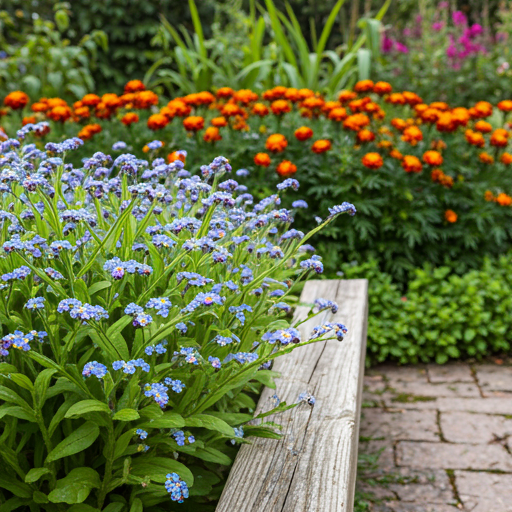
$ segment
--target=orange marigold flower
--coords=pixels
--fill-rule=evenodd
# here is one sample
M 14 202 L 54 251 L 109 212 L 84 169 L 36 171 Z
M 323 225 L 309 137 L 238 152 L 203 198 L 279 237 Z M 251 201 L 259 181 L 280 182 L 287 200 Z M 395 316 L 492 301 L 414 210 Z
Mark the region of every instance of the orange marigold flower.
M 434 139 L 431 142 L 431 149 L 433 149 L 439 151 L 443 150 L 447 148 L 447 145 L 443 140 L 439 139 L 438 140 Z
M 22 122 L 22 126 L 24 126 L 28 124 L 32 124 L 36 123 L 36 117 L 34 116 L 26 116 L 28 117 L 23 117 Z
M 338 101 L 326 101 L 321 110 L 325 113 L 327 114 L 332 110 L 335 108 L 337 108 L 341 107 L 341 103 Z
M 504 101 L 500 101 L 497 105 L 497 108 L 505 112 L 509 112 L 512 111 L 512 100 L 502 100 Z
M 487 190 L 484 195 L 484 199 L 489 202 L 495 201 L 495 197 L 493 193 L 491 191 Z
M 499 128 L 495 130 L 491 136 L 490 140 L 490 144 L 493 146 L 498 147 L 503 147 L 507 146 L 509 134 L 506 129 Z
M 326 152 L 330 150 L 332 146 L 330 141 L 326 139 L 321 139 L 316 141 L 315 141 L 311 148 L 311 149 L 314 153 L 319 154 Z
M 74 115 L 78 117 L 79 118 L 89 118 L 90 116 L 90 112 L 89 107 L 85 106 L 83 106 L 76 108 L 74 111 Z
M 311 119 L 313 116 L 313 111 L 309 109 L 305 108 L 301 108 L 300 111 L 301 117 Z
M 235 100 L 245 105 L 258 100 L 258 95 L 252 91 L 248 89 L 241 89 L 243 90 L 236 91 L 233 96 Z
M 45 112 L 47 111 L 49 107 L 48 107 L 47 103 L 39 102 L 35 102 L 37 103 L 32 104 L 31 109 L 33 112 Z
M 391 93 L 386 99 L 386 101 L 392 104 L 404 105 L 406 104 L 406 100 L 403 94 L 401 93 Z
M 286 91 L 284 98 L 290 101 L 295 102 L 296 102 L 300 100 L 299 90 L 295 88 L 288 88 Z
M 182 101 L 183 101 L 188 105 L 196 106 L 199 105 L 198 94 L 196 93 L 192 93 L 182 97 Z
M 415 104 L 414 109 L 417 115 L 421 115 L 423 112 L 429 108 L 427 104 L 422 103 L 417 105 L 416 106 Z
M 312 97 L 316 94 L 311 90 L 306 88 L 303 88 L 298 91 L 299 100 L 304 100 L 308 98 Z
M 436 125 L 436 129 L 441 132 L 449 132 L 453 131 L 458 127 L 457 123 L 454 118 L 450 112 L 441 112 L 437 121 Z
M 102 132 L 102 128 L 99 124 L 95 123 L 96 124 L 90 124 L 83 127 L 78 134 L 78 137 L 83 140 L 87 140 L 91 138 L 94 134 Z
M 423 133 L 418 127 L 414 125 L 415 126 L 409 126 L 404 129 L 401 139 L 406 142 L 407 142 L 414 146 L 419 142 L 423 140 Z
M 472 145 L 479 147 L 483 147 L 485 144 L 485 140 L 481 132 L 476 132 L 470 129 L 469 129 L 465 131 L 465 137 L 467 142 Z
M 168 109 L 166 109 L 166 115 L 172 118 L 176 116 L 181 117 L 185 117 L 189 115 L 192 110 L 190 106 L 186 104 L 183 100 L 177 98 L 170 101 L 167 105 Z
M 254 163 L 259 166 L 266 167 L 270 165 L 271 161 L 270 156 L 266 153 L 264 153 L 260 152 L 255 155 L 254 159 Z
M 361 161 L 364 166 L 370 169 L 378 169 L 383 166 L 383 161 L 382 157 L 379 153 L 375 152 L 371 152 L 364 155 Z
M 47 114 L 49 118 L 55 121 L 64 122 L 71 117 L 72 113 L 71 109 L 66 105 L 66 106 L 59 105 L 51 109 L 51 111 Z
M 420 97 L 415 93 L 408 91 L 403 91 L 403 93 L 402 94 L 407 104 L 413 106 L 417 105 L 422 104 L 423 101 L 421 97 Z
M 288 144 L 286 137 L 281 134 L 277 133 L 269 136 L 266 141 L 266 149 L 273 152 L 278 153 L 284 151 Z
M 343 127 L 350 130 L 354 131 L 358 131 L 370 124 L 370 118 L 365 114 L 361 113 L 357 113 L 347 117 L 343 123 Z
M 4 101 L 4 105 L 13 109 L 13 110 L 17 110 L 21 109 L 25 107 L 29 101 L 29 98 L 27 94 L 21 91 L 15 91 L 10 93 L 5 97 Z
M 268 90 L 263 93 L 263 99 L 270 101 L 276 100 L 279 99 L 284 98 L 287 92 L 287 88 L 283 86 L 277 86 L 273 88 Z
M 267 106 L 265 104 L 261 103 L 255 103 L 252 109 L 252 113 L 261 117 L 267 116 L 269 114 L 269 110 Z M 285 101 L 283 100 L 277 100 L 280 101 Z
M 392 149 L 390 153 L 390 157 L 395 158 L 393 159 L 401 160 L 403 159 L 403 155 L 402 154 L 399 150 L 395 149 Z
M 493 108 L 491 104 L 489 102 L 485 101 L 478 101 L 473 108 L 472 113 L 475 117 L 482 118 L 488 117 L 492 114 Z
M 402 166 L 406 172 L 411 173 L 420 173 L 422 170 L 422 166 L 421 162 L 416 156 L 410 155 L 405 155 L 402 160 Z
M 290 105 L 287 100 L 280 99 L 272 102 L 271 107 L 271 109 L 274 115 L 281 115 L 285 113 L 287 113 L 291 111 L 291 109 Z
M 227 126 L 228 123 L 226 118 L 222 116 L 221 116 L 213 118 L 211 121 L 212 126 L 217 127 L 219 127 L 218 128 Z
M 429 107 L 443 112 L 444 111 L 448 111 L 449 109 L 449 105 L 445 102 L 438 101 L 436 102 L 432 102 Z
M 508 153 L 509 152 L 505 152 L 501 155 L 500 160 L 500 162 L 506 165 L 508 165 L 512 164 L 512 154 Z
M 158 95 L 151 91 L 146 90 L 137 93 L 134 100 L 134 104 L 135 108 L 143 109 L 147 109 L 153 105 L 157 105 L 159 100 Z M 120 101 L 119 97 L 118 99 L 119 103 Z M 102 100 L 103 102 L 103 97 Z
M 471 117 L 469 113 L 469 110 L 463 107 L 457 107 L 452 110 L 451 113 L 454 120 L 459 126 L 466 126 Z
M 165 115 L 161 114 L 152 114 L 148 119 L 147 124 L 148 128 L 155 131 L 158 130 L 163 129 L 169 122 L 168 118 Z
M 481 162 L 486 164 L 490 164 L 494 163 L 494 157 L 486 152 L 483 152 L 479 154 L 479 158 Z
M 427 108 L 420 113 L 420 118 L 421 116 L 422 121 L 432 124 L 436 122 L 439 118 L 441 114 L 441 111 L 437 110 L 438 109 Z
M 375 139 L 375 135 L 372 131 L 365 129 L 361 130 L 357 133 L 357 141 L 360 143 L 364 143 L 371 142 Z
M 185 163 L 187 154 L 186 155 L 186 151 L 175 151 L 169 154 L 168 153 L 167 159 L 168 163 L 171 163 L 177 160 L 179 160 Z
M 391 149 L 393 145 L 391 141 L 387 140 L 383 140 L 378 142 L 377 147 L 387 149 Z
M 373 88 L 373 92 L 379 95 L 381 95 L 388 94 L 392 92 L 392 87 L 389 83 L 382 81 L 376 82 Z
M 357 96 L 358 95 L 354 92 L 349 90 L 343 90 L 339 93 L 338 98 L 338 99 L 343 105 L 343 103 L 347 103 L 356 98 Z
M 210 92 L 206 91 L 202 91 L 198 93 L 197 92 L 196 99 L 197 103 L 200 105 L 209 105 L 215 102 L 215 97 Z
M 367 80 L 358 81 L 355 85 L 354 87 L 354 91 L 359 92 L 365 92 L 372 91 L 374 86 L 374 82 L 371 80 L 367 79 Z
M 132 80 L 127 82 L 124 88 L 124 93 L 133 93 L 141 91 L 144 91 L 146 88 L 142 81 L 138 80 Z
M 217 98 L 229 98 L 233 96 L 234 92 L 234 90 L 228 87 L 221 87 L 223 88 L 219 88 L 216 93 Z
M 227 104 L 223 106 L 221 110 L 221 114 L 225 117 L 229 117 L 239 115 L 242 111 L 242 110 L 238 105 L 231 103 L 227 103 Z
M 131 112 L 127 112 L 121 119 L 122 124 L 126 126 L 128 126 L 139 121 L 139 117 L 137 113 Z
M 451 188 L 453 185 L 454 181 L 452 177 L 444 174 L 443 175 L 439 180 L 439 183 L 443 186 L 447 188 Z
M 197 131 L 201 130 L 204 126 L 204 118 L 200 116 L 189 116 L 183 120 L 183 124 L 184 128 L 188 131 Z
M 406 121 L 400 118 L 395 118 L 391 120 L 391 125 L 399 131 L 402 131 L 408 126 Z
M 206 129 L 202 139 L 206 142 L 213 142 L 217 141 L 222 140 L 222 137 L 219 132 L 219 128 L 211 126 Z
M 445 176 L 443 171 L 440 169 L 433 169 L 431 173 L 431 178 L 433 182 L 440 182 L 444 175 Z
M 307 126 L 303 126 L 295 130 L 294 134 L 297 140 L 302 141 L 304 141 L 310 139 L 313 135 L 313 130 Z
M 366 112 L 371 113 L 377 113 L 381 110 L 378 104 L 375 103 L 371 101 L 368 101 L 370 102 L 366 102 L 363 106 L 363 110 Z
M 347 113 L 345 108 L 341 107 L 336 107 L 331 110 L 328 114 L 327 118 L 338 122 L 340 122 L 347 118 Z
M 101 98 L 101 103 L 103 103 L 107 108 L 111 109 L 115 109 L 121 106 L 122 104 L 121 100 L 120 99 L 117 95 L 118 94 L 110 93 L 106 93 L 108 94 L 104 94 Z M 151 91 L 145 91 L 146 92 L 150 92 L 152 95 Z M 144 92 L 143 93 L 140 94 L 144 94 Z
M 474 129 L 479 132 L 484 133 L 490 133 L 492 130 L 492 125 L 486 121 L 482 120 L 480 120 L 475 123 Z
M 495 199 L 496 202 L 502 206 L 508 206 L 512 205 L 512 197 L 504 193 L 500 193 Z
M 57 106 L 68 106 L 66 101 L 60 98 L 50 98 L 46 100 L 46 102 L 49 108 L 51 109 Z
M 445 219 L 450 223 L 454 223 L 457 221 L 458 217 L 456 213 L 452 210 L 449 209 L 445 211 Z
M 291 161 L 287 160 L 283 160 L 278 166 L 276 170 L 277 174 L 278 174 L 282 177 L 286 177 L 291 176 L 296 173 L 297 169 L 296 165 L 294 165 Z
M 302 102 L 301 106 L 302 106 L 309 109 L 319 109 L 323 107 L 325 103 L 323 99 L 319 97 L 311 96 L 312 97 L 308 97 Z
M 350 101 L 348 106 L 353 113 L 364 111 L 365 104 L 369 102 L 367 101 L 371 101 L 370 98 L 361 98 Z
M 443 161 L 443 157 L 442 156 L 438 151 L 432 150 L 427 150 L 423 155 L 423 161 L 427 164 L 433 166 L 438 166 L 442 165 Z

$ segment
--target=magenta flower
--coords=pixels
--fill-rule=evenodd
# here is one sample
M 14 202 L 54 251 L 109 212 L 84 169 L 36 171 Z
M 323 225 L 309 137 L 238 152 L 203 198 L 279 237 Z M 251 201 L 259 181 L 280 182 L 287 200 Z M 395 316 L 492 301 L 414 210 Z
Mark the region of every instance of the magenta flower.
M 409 51 L 408 47 L 404 44 L 397 41 L 395 43 L 395 47 L 398 52 L 406 54 L 410 52 Z
M 441 31 L 443 29 L 444 25 L 444 23 L 440 21 L 438 22 L 434 22 L 432 25 L 432 29 L 435 31 Z
M 455 25 L 457 26 L 462 25 L 466 25 L 467 21 L 465 14 L 461 11 L 455 11 L 452 15 L 452 19 Z

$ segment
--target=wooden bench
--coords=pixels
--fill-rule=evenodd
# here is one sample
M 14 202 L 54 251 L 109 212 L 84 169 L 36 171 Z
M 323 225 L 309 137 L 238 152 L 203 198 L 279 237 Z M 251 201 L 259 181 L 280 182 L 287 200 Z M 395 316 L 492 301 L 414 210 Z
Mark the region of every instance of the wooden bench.
M 336 315 L 326 311 L 302 325 L 300 330 L 305 340 L 314 327 L 326 321 L 342 322 L 348 329 L 348 334 L 342 342 L 330 340 L 299 348 L 275 361 L 274 370 L 281 372 L 281 378 L 276 380 L 277 390 L 265 388 L 258 404 L 258 412 L 271 409 L 271 398 L 274 393 L 289 404 L 297 402 L 298 394 L 307 391 L 316 397 L 316 403 L 313 407 L 305 403 L 274 417 L 266 418 L 282 425 L 282 440 L 254 438 L 251 444 L 244 444 L 240 449 L 215 512 L 351 512 L 353 508 L 357 461 L 359 423 L 366 344 L 367 312 L 367 280 L 318 280 L 307 282 L 301 296 L 301 303 L 313 303 L 316 298 L 335 300 L 340 307 Z M 296 318 L 305 319 L 310 308 L 301 306 L 296 311 Z

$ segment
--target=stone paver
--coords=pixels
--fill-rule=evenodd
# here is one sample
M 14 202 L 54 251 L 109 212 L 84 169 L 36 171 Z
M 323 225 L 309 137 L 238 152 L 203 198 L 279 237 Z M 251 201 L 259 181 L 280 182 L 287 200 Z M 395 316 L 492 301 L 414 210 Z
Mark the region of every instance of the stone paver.
M 440 415 L 440 423 L 444 438 L 446 441 L 454 443 L 478 443 L 487 444 L 499 441 L 501 439 L 505 440 L 512 435 L 512 419 L 508 419 L 504 416 L 463 412 L 442 412 Z
M 475 381 L 469 365 L 464 363 L 455 363 L 457 364 L 443 365 L 439 365 L 431 364 L 427 365 L 428 375 L 429 381 L 432 383 L 442 383 L 465 382 L 475 383 Z
M 378 461 L 359 477 L 358 488 L 375 496 L 370 508 L 371 512 L 453 512 L 460 510 L 475 512 L 512 512 L 512 366 L 501 365 L 456 363 L 442 366 L 430 365 L 403 367 L 384 365 L 372 368 L 365 377 L 360 433 L 361 437 L 360 452 L 376 457 L 380 453 Z
M 465 507 L 469 510 L 483 512 L 508 512 L 512 511 L 512 474 L 498 474 L 479 472 L 455 471 L 455 479 L 460 498 Z
M 378 409 L 363 409 L 363 413 L 364 420 L 361 425 L 360 436 L 365 437 L 383 439 L 408 440 L 439 441 L 440 437 L 436 411 L 417 411 L 413 410 L 400 412 L 384 412 Z
M 499 371 L 496 371 L 497 366 L 488 364 L 484 365 L 476 365 L 474 368 L 478 382 L 484 394 L 492 395 L 498 393 L 502 394 L 506 397 L 506 393 L 512 393 L 512 367 L 499 367 Z M 512 395 L 508 397 L 512 399 Z

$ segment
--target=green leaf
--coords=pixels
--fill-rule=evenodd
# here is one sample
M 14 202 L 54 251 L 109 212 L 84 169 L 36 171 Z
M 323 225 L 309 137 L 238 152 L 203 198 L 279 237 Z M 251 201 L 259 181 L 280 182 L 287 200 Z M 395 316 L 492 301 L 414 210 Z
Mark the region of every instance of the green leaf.
M 175 413 L 170 411 L 166 411 L 160 416 L 142 424 L 139 428 L 181 428 L 185 426 L 185 421 L 183 417 Z
M 17 406 L 9 406 L 8 404 L 4 404 L 4 405 L 0 407 L 0 419 L 5 416 L 11 416 L 19 419 L 23 419 L 32 422 L 36 423 L 37 421 L 35 416 L 33 412 L 24 408 Z
M 84 400 L 77 403 L 71 406 L 67 411 L 64 417 L 66 418 L 70 418 L 74 416 L 80 416 L 92 412 L 104 412 L 109 414 L 111 413 L 110 409 L 107 404 L 98 400 L 94 400 Z
M 142 456 L 132 461 L 132 466 L 131 473 L 136 476 L 143 478 L 147 476 L 153 481 L 159 483 L 163 483 L 167 480 L 165 474 L 175 472 L 186 482 L 188 486 L 192 486 L 194 481 L 193 475 L 185 465 L 171 458 L 153 457 L 142 457 Z
M 90 296 L 102 290 L 111 286 L 113 284 L 109 281 L 101 281 L 95 283 L 89 287 L 88 292 Z
M 47 495 L 40 491 L 36 491 L 38 490 L 34 491 L 32 498 L 35 503 L 42 504 L 47 503 L 49 502 L 48 497 Z
M 83 504 L 76 504 L 69 508 L 68 512 L 100 512 L 99 509 L 93 507 L 89 505 L 85 504 L 81 503 Z
M 220 451 L 211 447 L 204 448 L 200 448 L 196 449 L 193 456 L 206 461 L 228 466 L 231 465 L 232 461 L 227 455 Z
M 46 462 L 51 462 L 80 452 L 92 445 L 99 435 L 99 427 L 91 421 L 87 421 L 74 431 L 54 448 L 46 458 Z
M 14 403 L 18 405 L 24 409 L 29 412 L 33 412 L 32 408 L 30 407 L 28 403 L 15 392 L 8 388 L 4 386 L 0 386 L 0 399 L 5 401 Z
M 32 483 L 38 480 L 44 475 L 50 473 L 49 469 L 45 467 L 42 467 L 38 468 L 33 468 L 26 474 L 25 478 L 25 482 L 28 483 Z
M 0 474 L 0 488 L 6 489 L 12 493 L 16 496 L 20 498 L 31 498 L 33 493 L 32 488 L 25 483 L 20 481 L 14 477 L 7 474 L 4 467 L 3 470 Z
M 91 489 L 100 487 L 101 483 L 99 474 L 91 468 L 87 467 L 82 467 L 71 470 L 66 477 L 57 481 L 54 490 L 47 496 L 52 503 L 63 503 L 72 504 L 81 503 L 89 496 Z
M 139 419 L 140 417 L 139 413 L 136 410 L 128 408 L 126 408 L 117 412 L 113 417 L 114 420 L 123 421 L 131 421 Z
M 34 383 L 34 391 L 33 389 L 34 401 L 35 407 L 41 409 L 46 399 L 46 394 L 49 387 L 51 381 L 51 377 L 58 371 L 54 369 L 45 369 L 40 372 L 36 379 Z
M 31 392 L 32 392 L 34 386 L 32 382 L 26 375 L 19 373 L 13 373 L 10 375 L 10 379 L 18 385 L 23 388 Z
M 213 430 L 223 434 L 229 437 L 235 437 L 234 429 L 224 421 L 217 417 L 206 414 L 199 414 L 185 418 L 185 426 L 190 427 L 200 427 L 205 428 L 209 430 Z
M 131 507 L 130 508 L 130 512 L 143 512 L 143 506 L 142 502 L 140 498 L 135 498 L 132 503 Z

